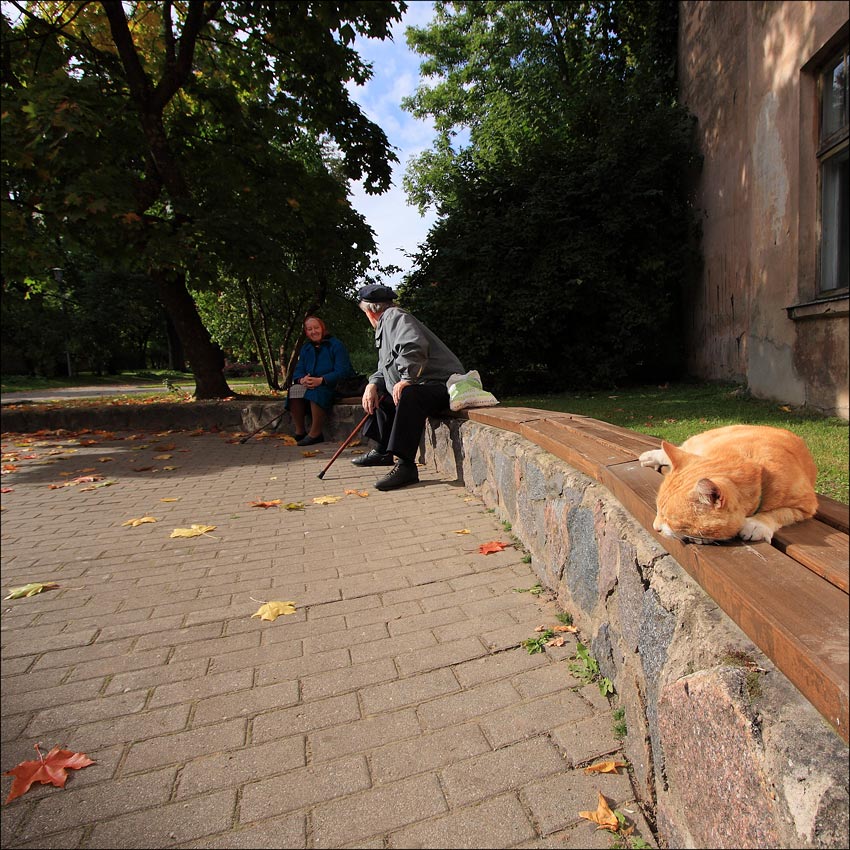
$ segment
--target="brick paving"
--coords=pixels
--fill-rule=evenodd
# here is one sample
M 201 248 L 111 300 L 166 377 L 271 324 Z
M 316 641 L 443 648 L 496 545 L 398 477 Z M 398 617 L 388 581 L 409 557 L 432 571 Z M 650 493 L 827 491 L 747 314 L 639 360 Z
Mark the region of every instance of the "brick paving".
M 576 641 L 532 655 L 519 644 L 539 625 L 556 625 L 554 601 L 526 592 L 537 580 L 517 546 L 486 556 L 477 551 L 481 543 L 512 538 L 477 498 L 423 466 L 419 485 L 386 494 L 373 489 L 384 469 L 360 470 L 349 463 L 357 447 L 345 451 L 322 481 L 317 476 L 339 444 L 323 443 L 314 457 L 274 436 L 240 444 L 233 433 L 181 432 L 4 436 L 2 531 L 2 590 L 34 582 L 57 582 L 60 588 L 2 603 L 2 770 L 55 745 L 87 753 L 97 764 L 69 774 L 65 790 L 38 785 L 3 809 L 2 847 L 611 847 L 612 836 L 577 815 L 596 806 L 597 791 L 633 814 L 642 837 L 652 840 L 634 800 L 628 775 L 587 775 L 582 767 L 617 748 L 610 709 L 594 685 L 582 687 L 567 669 Z M 293 601 L 297 612 L 270 622 L 251 617 L 263 601 Z M 171 539 L 171 531 L 196 524 L 217 526 L 199 538 Z M 303 510 L 249 507 L 250 501 L 303 502 Z M 150 516 L 157 522 L 125 527 L 130 519 Z M 312 500 L 327 494 L 339 500 L 325 506 Z M 3 776 L 4 800 L 13 780 Z M 68 483 L 93 474 L 103 479 Z

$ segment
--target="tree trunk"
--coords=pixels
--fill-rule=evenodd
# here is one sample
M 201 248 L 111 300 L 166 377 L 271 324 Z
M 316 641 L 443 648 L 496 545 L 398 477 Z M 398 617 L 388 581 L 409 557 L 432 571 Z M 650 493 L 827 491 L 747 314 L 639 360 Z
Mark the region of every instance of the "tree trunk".
M 207 330 L 201 322 L 195 303 L 186 287 L 184 273 L 171 270 L 155 270 L 151 275 L 157 286 L 159 296 L 172 321 L 192 370 L 196 385 L 194 395 L 196 399 L 222 398 L 234 395 L 223 374 L 224 360 L 221 350 L 213 342 Z
M 261 364 L 267 384 L 270 389 L 279 389 L 274 373 L 274 361 L 268 359 L 268 353 L 264 346 L 257 329 L 257 321 L 254 310 L 253 297 L 249 284 L 243 280 L 240 284 L 246 304 L 248 322 L 259 360 Z
M 164 311 L 166 327 L 166 334 L 168 346 L 168 367 L 170 370 L 183 372 L 187 371 L 186 366 L 186 362 L 180 338 L 168 313 Z

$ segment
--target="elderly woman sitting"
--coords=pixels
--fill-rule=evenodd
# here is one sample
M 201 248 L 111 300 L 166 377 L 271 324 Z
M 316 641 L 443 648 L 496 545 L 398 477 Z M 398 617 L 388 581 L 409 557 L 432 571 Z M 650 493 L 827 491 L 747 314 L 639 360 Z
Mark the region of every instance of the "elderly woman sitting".
M 295 438 L 299 446 L 308 446 L 324 441 L 323 428 L 327 412 L 333 405 L 336 385 L 341 380 L 354 374 L 347 349 L 340 340 L 329 334 L 323 321 L 316 316 L 308 316 L 304 322 L 304 329 L 307 339 L 302 348 L 293 375 L 293 383 L 289 390 L 286 403 L 295 427 Z M 309 432 L 304 429 L 308 402 L 311 420 Z

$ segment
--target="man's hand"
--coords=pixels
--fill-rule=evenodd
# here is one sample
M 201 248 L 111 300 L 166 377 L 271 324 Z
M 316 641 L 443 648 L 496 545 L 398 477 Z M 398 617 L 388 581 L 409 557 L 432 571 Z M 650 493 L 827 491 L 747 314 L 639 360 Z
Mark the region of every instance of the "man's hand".
M 400 398 L 402 392 L 406 387 L 410 386 L 410 381 L 402 380 L 395 384 L 393 388 L 392 394 L 393 400 L 396 406 L 398 406 Z
M 373 414 L 376 410 L 378 406 L 378 390 L 375 384 L 367 384 L 366 388 L 363 394 L 362 401 L 363 410 L 368 414 Z

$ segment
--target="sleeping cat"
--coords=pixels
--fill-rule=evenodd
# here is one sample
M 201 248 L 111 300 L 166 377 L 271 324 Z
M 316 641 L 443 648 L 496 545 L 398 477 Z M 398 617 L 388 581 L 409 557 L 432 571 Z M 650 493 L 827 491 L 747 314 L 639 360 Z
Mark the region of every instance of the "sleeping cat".
M 641 466 L 671 467 L 660 486 L 657 496 L 657 514 L 652 526 L 657 531 L 689 542 L 712 543 L 740 536 L 744 540 L 770 542 L 777 528 L 812 517 L 818 506 L 815 490 L 816 465 L 804 441 L 790 431 L 768 426 L 734 425 L 710 430 L 689 438 L 678 448 L 664 441 L 661 449 L 644 452 L 640 457 Z

